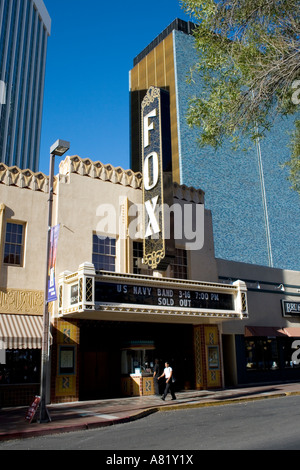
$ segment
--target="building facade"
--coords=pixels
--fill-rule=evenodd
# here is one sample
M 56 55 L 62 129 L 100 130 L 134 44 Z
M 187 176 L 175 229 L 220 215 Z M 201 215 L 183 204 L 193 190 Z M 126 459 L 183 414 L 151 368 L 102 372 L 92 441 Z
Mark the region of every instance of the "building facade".
M 45 75 L 47 43 L 51 28 L 51 20 L 42 0 L 1 0 L 0 5 L 0 161 L 11 167 L 16 166 L 22 169 L 29 169 L 37 173 L 39 164 L 40 145 Z
M 204 191 L 173 183 L 173 201 L 182 208 L 199 207 L 204 209 L 204 247 L 194 251 L 187 249 L 186 237 L 176 239 L 176 257 L 166 271 L 152 270 L 144 264 L 142 241 L 137 210 L 143 202 L 142 174 L 74 156 L 68 157 L 60 164 L 60 174 L 55 178 L 53 226 L 60 226 L 55 269 L 57 300 L 50 304 L 51 318 L 51 373 L 49 377 L 48 400 L 53 403 L 123 396 L 154 394 L 153 367 L 155 359 L 168 360 L 175 370 L 178 389 L 211 389 L 256 382 L 300 379 L 295 344 L 300 337 L 300 273 L 220 260 L 215 257 L 211 211 L 205 209 Z M 39 390 L 43 307 L 44 303 L 44 274 L 47 228 L 48 178 L 42 174 L 0 165 L 0 237 L 1 259 L 0 282 L 0 397 L 2 405 L 28 405 Z
M 0 400 L 2 405 L 28 405 L 34 396 L 39 394 L 43 315 L 44 307 L 44 280 L 39 267 L 45 266 L 46 248 L 46 235 L 42 227 L 47 227 L 47 209 L 48 179 L 43 174 L 35 173 L 29 170 L 22 170 L 15 167 L 10 168 L 0 163 L 1 182 L 0 189 L 1 198 L 0 213 L 1 260 L 0 281 L 0 341 L 1 383 Z
M 232 151 L 230 144 L 223 146 L 221 150 L 216 152 L 210 148 L 200 149 L 197 143 L 198 131 L 189 127 L 186 120 L 189 98 L 201 92 L 201 82 L 187 83 L 190 68 L 199 60 L 194 44 L 192 33 L 194 25 L 177 19 L 134 59 L 134 66 L 130 73 L 131 119 L 131 168 L 136 171 L 140 169 L 141 141 L 140 134 L 140 105 L 149 87 L 158 86 L 168 91 L 170 100 L 171 140 L 172 151 L 173 179 L 179 184 L 183 184 L 203 189 L 206 195 L 206 206 L 212 211 L 216 257 L 229 260 L 284 269 L 299 270 L 300 248 L 300 220 L 298 216 L 300 209 L 300 200 L 298 194 L 290 189 L 286 169 L 282 169 L 282 164 L 289 159 L 289 132 L 293 127 L 293 117 L 278 120 L 274 127 L 265 139 L 254 143 L 244 142 L 245 151 Z
M 299 287 L 300 279 L 299 271 L 282 270 L 249 264 L 233 262 L 217 259 L 219 282 L 234 282 L 237 278 L 243 280 L 247 287 L 247 293 L 249 313 L 249 319 L 237 323 L 229 322 L 223 325 L 222 334 L 225 386 L 235 386 L 240 384 L 271 383 L 298 380 L 300 369 L 298 348 L 300 344 L 300 291 Z

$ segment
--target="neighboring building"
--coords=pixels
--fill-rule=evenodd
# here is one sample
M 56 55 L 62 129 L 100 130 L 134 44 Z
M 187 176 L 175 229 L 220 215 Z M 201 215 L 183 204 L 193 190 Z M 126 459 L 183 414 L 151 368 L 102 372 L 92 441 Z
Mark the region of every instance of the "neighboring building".
M 47 45 L 51 27 L 51 20 L 42 0 L 0 0 L 0 161 L 9 166 L 16 166 L 22 169 L 29 169 L 36 172 L 39 167 L 39 160 L 44 88 Z
M 43 174 L 13 167 L 9 168 L 0 162 L 0 318 L 0 383 L 0 405 L 29 405 L 33 397 L 39 394 L 39 390 L 44 302 L 44 278 L 46 250 L 47 222 L 48 180 Z
M 217 259 L 219 281 L 227 282 L 233 282 L 237 279 L 241 279 L 247 284 L 247 292 L 249 315 L 249 319 L 238 322 L 227 322 L 223 324 L 222 333 L 225 385 L 230 386 L 240 384 L 261 383 L 299 380 L 300 374 L 300 355 L 297 351 L 300 345 L 300 271 L 283 270 Z
M 253 382 L 299 380 L 300 372 L 292 361 L 294 339 L 299 338 L 300 288 L 300 273 L 219 260 L 215 258 L 211 212 L 205 209 L 205 246 L 199 251 L 186 250 L 186 239 L 176 240 L 176 258 L 165 272 L 149 270 L 143 263 L 142 239 L 127 236 L 139 230 L 139 224 L 135 225 L 136 208 L 142 203 L 142 174 L 74 156 L 63 160 L 54 187 L 53 225 L 61 224 L 56 261 L 56 283 L 58 300 L 51 305 L 52 364 L 49 397 L 52 403 L 129 395 L 153 394 L 152 366 L 155 358 L 170 361 L 176 370 L 177 387 L 181 389 L 211 389 Z M 0 245 L 1 251 L 0 294 L 0 400 L 2 405 L 27 405 L 39 389 L 42 316 L 43 312 L 45 258 L 47 227 L 48 178 L 41 174 L 0 164 Z M 204 191 L 173 183 L 173 201 L 184 207 L 204 206 Z M 288 317 L 283 316 L 282 300 L 287 302 Z
M 195 49 L 192 33 L 194 25 L 177 19 L 136 57 L 130 75 L 131 115 L 131 168 L 135 171 L 140 170 L 141 140 L 140 105 L 149 87 L 156 86 L 168 91 L 170 98 L 170 108 L 173 178 L 177 183 L 204 189 L 206 196 L 206 207 L 212 211 L 216 257 L 234 261 L 294 270 L 300 270 L 300 199 L 298 194 L 291 189 L 287 177 L 287 170 L 280 167 L 289 157 L 288 142 L 289 138 L 288 132 L 293 128 L 293 118 L 280 119 L 267 137 L 256 145 L 245 142 L 245 148 L 251 147 L 249 151 L 233 152 L 229 144 L 216 153 L 210 148 L 200 149 L 197 144 L 198 131 L 188 127 L 186 120 L 189 98 L 201 90 L 201 83 L 187 84 L 190 68 L 200 59 Z

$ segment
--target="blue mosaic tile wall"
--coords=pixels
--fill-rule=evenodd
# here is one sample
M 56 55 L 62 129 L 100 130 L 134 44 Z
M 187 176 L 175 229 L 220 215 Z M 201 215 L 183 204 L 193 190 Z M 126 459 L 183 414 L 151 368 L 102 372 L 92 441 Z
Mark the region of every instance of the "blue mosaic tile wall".
M 201 88 L 201 83 L 189 85 L 186 79 L 190 68 L 198 58 L 193 45 L 194 41 L 193 37 L 173 30 L 179 137 L 179 148 L 181 175 L 181 183 L 205 190 L 206 208 L 212 211 L 216 257 L 236 261 L 268 266 L 270 262 L 266 231 L 265 217 L 257 153 L 257 148 L 249 143 L 244 143 L 247 151 L 233 152 L 229 143 L 216 153 L 212 148 L 200 149 L 197 143 L 197 131 L 189 128 L 185 119 L 189 98 Z M 282 269 L 300 270 L 300 196 L 290 188 L 290 184 L 287 179 L 287 170 L 280 167 L 289 158 L 287 145 L 289 138 L 286 131 L 291 130 L 295 116 L 278 122 L 266 139 L 261 141 L 261 150 L 272 250 L 273 266 Z

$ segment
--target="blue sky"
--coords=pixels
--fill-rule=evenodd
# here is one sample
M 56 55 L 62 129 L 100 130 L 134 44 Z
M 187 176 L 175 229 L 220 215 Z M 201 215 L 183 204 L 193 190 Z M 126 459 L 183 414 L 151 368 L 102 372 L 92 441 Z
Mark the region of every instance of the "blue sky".
M 190 18 L 185 15 L 179 0 L 133 0 L 108 2 L 101 0 L 44 0 L 52 21 L 52 31 L 48 42 L 48 46 L 40 159 L 40 171 L 49 174 L 49 148 L 58 138 L 72 142 L 69 155 L 78 155 L 82 158 L 88 158 L 128 169 L 130 165 L 129 148 L 129 72 L 133 65 L 133 59 L 138 54 L 177 17 L 188 21 Z

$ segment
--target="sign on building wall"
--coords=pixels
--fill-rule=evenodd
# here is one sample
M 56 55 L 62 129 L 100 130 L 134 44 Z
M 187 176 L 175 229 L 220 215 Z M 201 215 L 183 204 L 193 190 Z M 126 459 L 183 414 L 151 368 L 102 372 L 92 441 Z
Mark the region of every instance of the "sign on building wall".
M 287 317 L 300 316 L 300 302 L 286 301 L 282 301 L 283 315 L 285 317 Z
M 172 204 L 172 200 L 169 201 L 168 193 L 171 192 L 173 198 L 172 181 L 172 175 L 169 183 L 168 188 L 164 184 L 165 175 L 163 169 L 163 157 L 162 114 L 162 92 L 159 88 L 151 87 L 148 91 L 142 103 L 142 159 L 143 181 L 144 232 L 144 263 L 155 269 L 159 266 L 166 256 L 166 242 L 169 243 L 172 238 L 170 235 L 166 241 L 164 213 L 164 203 Z M 165 158 L 170 158 L 168 154 Z

